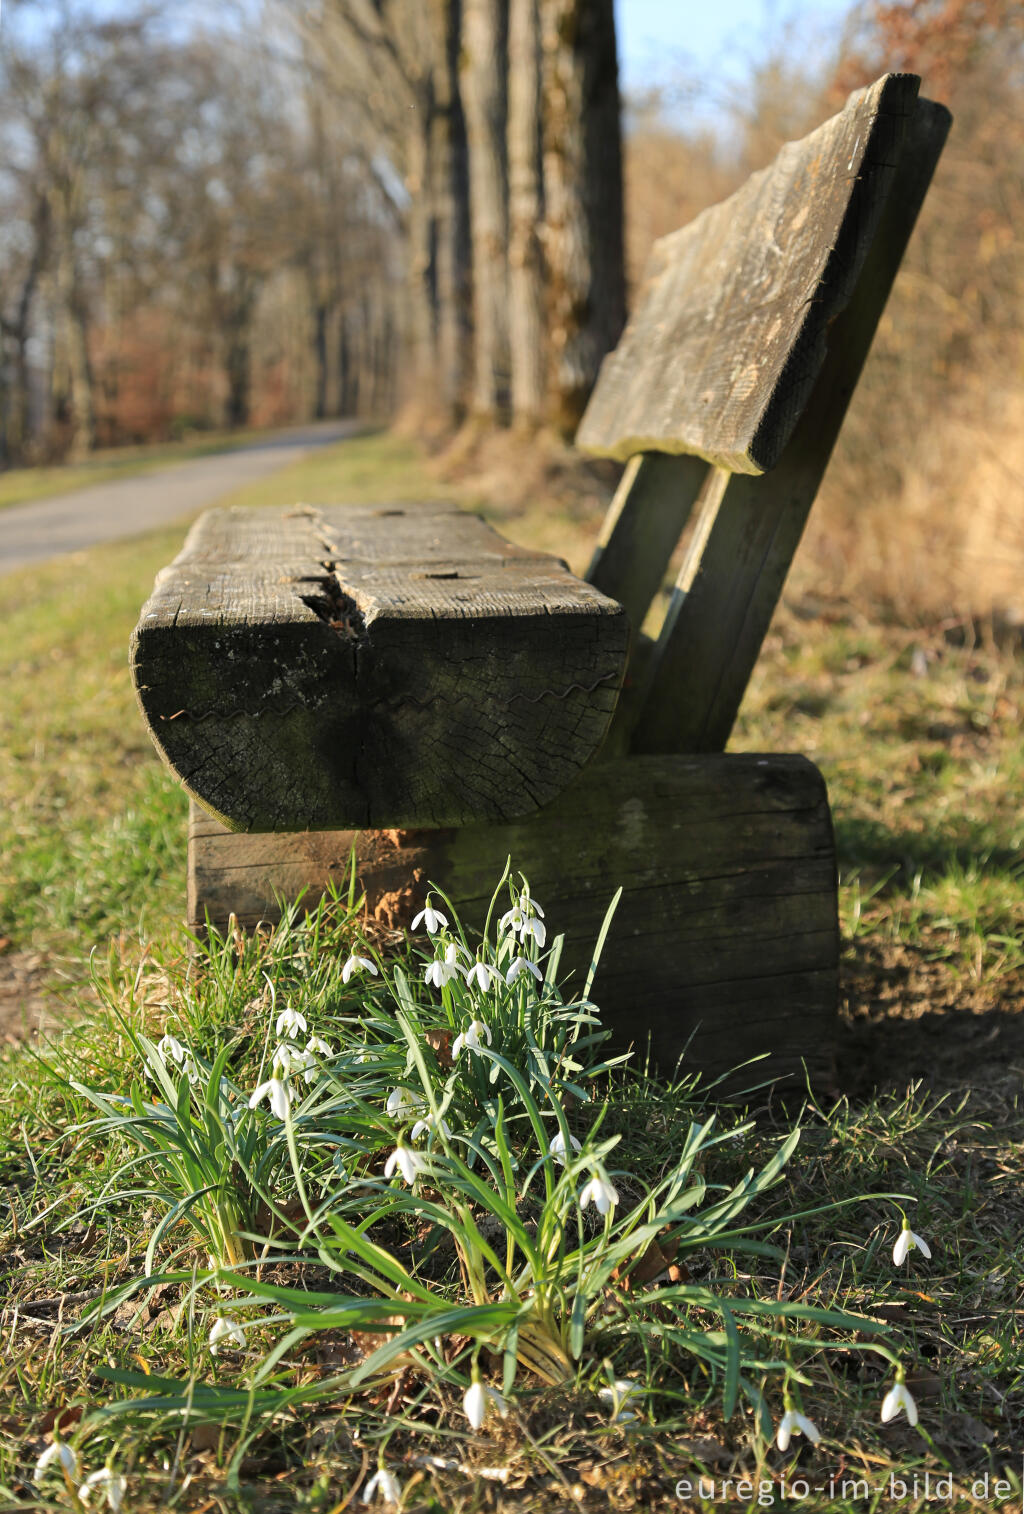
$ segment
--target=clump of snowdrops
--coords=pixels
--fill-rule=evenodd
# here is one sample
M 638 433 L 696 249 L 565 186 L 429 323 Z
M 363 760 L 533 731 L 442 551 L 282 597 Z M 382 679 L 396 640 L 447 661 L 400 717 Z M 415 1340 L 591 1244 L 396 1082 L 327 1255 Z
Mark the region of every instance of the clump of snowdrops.
M 227 1421 L 382 1384 L 403 1371 L 426 1383 L 458 1385 L 471 1426 L 506 1408 L 523 1381 L 562 1386 L 603 1371 L 615 1421 L 632 1419 L 639 1390 L 613 1366 L 654 1348 L 684 1355 L 720 1387 L 726 1417 L 746 1398 L 764 1438 L 776 1433 L 766 1383 L 779 1382 L 784 1410 L 776 1439 L 787 1450 L 793 1435 L 819 1436 L 800 1399 L 811 1379 L 796 1359 L 803 1343 L 817 1350 L 822 1328 L 858 1333 L 857 1349 L 878 1351 L 897 1369 L 882 1415 L 917 1415 L 899 1363 L 879 1337 L 885 1327 L 858 1315 L 779 1300 L 747 1298 L 711 1278 L 694 1282 L 685 1261 L 695 1255 L 715 1258 L 723 1276 L 744 1255 L 782 1257 L 770 1234 L 801 1216 L 759 1213 L 758 1199 L 778 1183 L 801 1135 L 794 1127 L 767 1162 L 731 1185 L 713 1181 L 715 1148 L 751 1127 L 680 1115 L 675 1156 L 652 1181 L 630 1169 L 605 1098 L 628 1058 L 612 1056 L 590 990 L 612 914 L 608 912 L 581 995 L 567 1002 L 557 986 L 561 949 L 526 881 L 505 875 L 479 939 L 470 939 L 450 901 L 435 890 L 413 925 L 427 940 L 391 960 L 360 938 L 325 992 L 283 995 L 269 973 L 251 1006 L 261 1039 L 234 1034 L 206 1055 L 190 1045 L 180 1023 L 151 1039 L 123 1021 L 139 1065 L 127 1088 L 106 1092 L 69 1080 L 99 1112 L 82 1130 L 96 1139 L 123 1141 L 130 1154 L 116 1182 L 92 1207 L 141 1193 L 163 1205 L 144 1257 L 146 1276 L 100 1301 L 90 1317 L 111 1311 L 141 1285 L 177 1280 L 207 1313 L 209 1353 L 245 1355 L 249 1381 L 181 1383 L 110 1372 L 114 1380 L 147 1390 L 131 1407 L 178 1408 Z M 296 1387 L 291 1361 L 307 1336 L 339 1330 L 370 1344 L 341 1373 Z M 294 1271 L 315 1263 L 335 1284 L 310 1291 Z M 928 1245 L 903 1223 L 896 1258 Z M 786 1328 L 792 1318 L 821 1327 L 803 1336 Z M 317 951 L 303 950 L 307 976 L 318 972 Z

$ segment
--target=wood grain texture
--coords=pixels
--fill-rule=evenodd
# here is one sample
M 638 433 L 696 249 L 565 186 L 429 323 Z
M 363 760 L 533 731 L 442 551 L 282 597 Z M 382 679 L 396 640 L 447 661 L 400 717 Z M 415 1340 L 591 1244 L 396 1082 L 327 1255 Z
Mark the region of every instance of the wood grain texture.
M 724 749 L 881 314 L 952 122 L 948 110 L 930 101 L 920 100 L 909 124 L 893 190 L 852 298 L 832 327 L 827 358 L 805 412 L 778 467 L 764 478 L 718 473 L 719 489 L 708 491 L 653 659 L 631 747 L 638 752 L 710 752 Z
M 706 463 L 696 458 L 649 453 L 631 458 L 605 517 L 598 542 L 586 575 L 586 580 L 625 608 L 632 628 L 638 632 L 667 571 L 670 560 L 709 471 Z
M 910 74 L 892 74 L 851 95 L 844 110 L 801 141 L 785 145 L 772 165 L 752 177 L 738 192 L 655 245 L 634 313 L 616 350 L 606 358 L 576 439 L 582 450 L 623 460 L 638 452 L 693 453 L 738 473 L 758 474 L 776 465 L 809 397 L 824 359 L 829 328 L 853 292 L 892 183 L 907 120 L 912 113 L 920 80 Z
M 570 783 L 604 737 L 622 679 L 628 640 L 627 620 L 619 606 L 576 579 L 558 559 L 510 545 L 477 518 L 448 506 L 304 507 L 292 511 L 216 510 L 200 518 L 175 564 L 161 573 L 132 639 L 132 668 L 139 700 L 159 750 L 191 794 L 233 829 L 281 831 L 375 825 L 454 825 L 482 819 L 506 819 L 536 810 Z
M 772 1055 L 757 1074 L 803 1077 L 803 1063 L 818 1077 L 830 1072 L 837 1002 L 838 931 L 834 843 L 825 786 L 814 766 L 800 757 L 631 757 L 593 766 L 551 808 L 522 822 L 433 832 L 399 830 L 300 836 L 234 836 L 193 806 L 189 850 L 189 922 L 200 930 L 208 917 L 222 929 L 232 911 L 246 928 L 279 917 L 274 891 L 315 902 L 331 879 L 345 888 L 353 845 L 370 912 L 391 925 L 408 925 L 432 881 L 448 891 L 468 924 L 480 929 L 493 888 L 510 855 L 546 908 L 550 929 L 567 933 L 564 965 L 581 982 L 607 905 L 619 883 L 624 888 L 593 991 L 619 1044 L 650 1045 L 662 1066 L 671 1066 L 692 1038 L 687 1064 L 718 1073 L 765 1051 Z

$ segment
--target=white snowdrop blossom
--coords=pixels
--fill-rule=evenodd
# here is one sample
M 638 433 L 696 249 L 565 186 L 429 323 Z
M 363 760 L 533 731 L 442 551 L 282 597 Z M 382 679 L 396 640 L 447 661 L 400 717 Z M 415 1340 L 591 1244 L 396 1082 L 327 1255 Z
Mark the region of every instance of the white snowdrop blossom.
M 362 1503 L 369 1504 L 376 1498 L 386 1502 L 398 1503 L 401 1498 L 401 1485 L 398 1479 L 388 1470 L 382 1466 L 367 1483 L 362 1496 Z
M 393 1116 L 399 1116 L 408 1113 L 414 1113 L 423 1108 L 424 1101 L 421 1097 L 416 1095 L 404 1087 L 396 1087 L 389 1096 L 386 1103 L 386 1112 Z
M 183 1071 L 187 1077 L 190 1084 L 194 1086 L 200 1082 L 200 1072 L 194 1057 L 190 1052 L 185 1051 L 181 1065 Z
M 564 1136 L 561 1131 L 555 1135 L 549 1146 L 549 1153 L 560 1165 L 565 1166 L 566 1145 Z M 581 1149 L 581 1144 L 574 1136 L 570 1135 L 569 1139 L 573 1153 L 578 1153 Z
M 333 1047 L 321 1037 L 315 1035 L 309 1038 L 306 1048 L 306 1052 L 328 1058 L 334 1055 Z
M 272 1112 L 280 1120 L 285 1120 L 293 1098 L 292 1091 L 286 1082 L 278 1074 L 278 1069 L 276 1065 L 274 1072 L 270 1079 L 259 1085 L 248 1101 L 250 1108 L 255 1108 L 264 1098 L 268 1098 Z
M 591 1180 L 581 1191 L 579 1195 L 579 1203 L 581 1208 L 585 1208 L 587 1204 L 593 1202 L 602 1216 L 606 1215 L 612 1207 L 619 1202 L 619 1196 L 615 1187 L 596 1173 Z
M 455 943 L 450 943 L 446 950 L 444 959 L 438 959 L 429 964 L 424 975 L 424 980 L 428 985 L 432 984 L 437 987 L 442 987 L 458 975 L 458 949 Z
M 38 1481 L 52 1464 L 59 1461 L 64 1472 L 71 1477 L 76 1477 L 78 1470 L 78 1460 L 74 1449 L 65 1442 L 55 1439 L 42 1453 L 37 1460 L 34 1472 L 34 1480 Z
M 384 1175 L 386 1179 L 391 1179 L 397 1167 L 407 1185 L 412 1186 L 418 1174 L 426 1168 L 427 1162 L 421 1154 L 409 1147 L 399 1144 L 390 1155 L 385 1166 Z
M 187 1052 L 185 1046 L 170 1033 L 166 1033 L 161 1039 L 157 1048 L 160 1054 L 165 1060 L 170 1057 L 180 1065 L 184 1062 Z
M 914 1427 L 918 1422 L 918 1411 L 915 1401 L 903 1382 L 900 1378 L 890 1389 L 883 1399 L 881 1410 L 881 1419 L 883 1423 L 888 1423 L 896 1417 L 901 1410 L 905 1411 L 909 1424 Z
M 482 1046 L 481 1036 L 485 1036 L 487 1045 L 492 1044 L 492 1034 L 490 1029 L 482 1020 L 473 1020 L 467 1030 L 459 1034 L 454 1043 L 452 1050 L 453 1059 L 458 1057 L 463 1049 L 479 1053 Z
M 217 1316 L 209 1332 L 209 1346 L 212 1355 L 217 1355 L 223 1344 L 227 1343 L 239 1349 L 244 1349 L 246 1345 L 246 1337 L 237 1321 L 227 1316 Z
M 418 1121 L 412 1128 L 411 1137 L 414 1141 L 433 1130 L 439 1131 L 446 1140 L 452 1140 L 452 1132 L 446 1121 L 439 1115 L 430 1114 Z
M 81 1502 L 88 1504 L 94 1491 L 100 1490 L 105 1494 L 108 1505 L 116 1514 L 121 1509 L 127 1486 L 124 1476 L 105 1467 L 90 1474 L 77 1490 Z
M 276 1034 L 280 1036 L 284 1035 L 295 1036 L 308 1030 L 308 1025 L 304 1016 L 293 1008 L 287 1007 L 279 1014 L 276 1024 Z
M 518 905 L 504 914 L 499 922 L 499 929 L 503 931 L 509 930 L 514 933 L 518 933 L 526 919 Z
M 599 1390 L 598 1398 L 612 1407 L 611 1423 L 625 1423 L 636 1419 L 636 1414 L 626 1407 L 629 1401 L 643 1396 L 643 1389 L 629 1379 L 615 1379 L 612 1384 Z
M 540 919 L 529 919 L 524 921 L 519 931 L 520 939 L 524 942 L 530 935 L 536 941 L 538 948 L 543 948 L 546 940 L 546 927 Z
M 449 923 L 447 917 L 439 911 L 427 905 L 412 921 L 411 931 L 416 931 L 422 921 L 428 933 L 433 935 L 442 927 L 446 927 Z
M 812 1444 L 817 1445 L 821 1437 L 818 1429 L 814 1422 L 793 1407 L 787 1407 L 777 1431 L 776 1442 L 778 1449 L 784 1452 L 788 1449 L 794 1433 L 804 1435 Z
M 476 1378 L 464 1395 L 463 1404 L 464 1410 L 473 1430 L 479 1430 L 483 1424 L 488 1409 L 492 1404 L 503 1418 L 507 1412 L 507 1406 L 502 1395 Z
M 365 957 L 353 954 L 346 961 L 342 970 L 342 980 L 346 985 L 356 971 L 364 971 L 373 976 L 378 976 L 378 968 L 373 961 Z
M 471 986 L 476 982 L 482 992 L 488 992 L 492 981 L 497 975 L 494 969 L 482 962 L 477 961 L 465 974 L 467 985 Z
M 919 1249 L 927 1260 L 931 1258 L 931 1249 L 924 1239 L 911 1230 L 905 1220 L 893 1250 L 893 1263 L 898 1266 L 902 1264 L 912 1249 Z
M 543 974 L 535 963 L 519 955 L 512 961 L 505 975 L 506 982 L 510 987 L 523 972 L 529 971 L 539 983 L 543 981 Z

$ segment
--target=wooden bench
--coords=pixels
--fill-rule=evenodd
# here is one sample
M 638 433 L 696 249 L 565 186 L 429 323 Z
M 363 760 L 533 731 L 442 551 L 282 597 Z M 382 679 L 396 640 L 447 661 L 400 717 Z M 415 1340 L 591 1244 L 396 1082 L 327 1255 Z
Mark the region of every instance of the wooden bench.
M 563 965 L 583 967 L 611 894 L 625 886 L 594 990 L 620 1040 L 649 1041 L 663 1066 L 688 1046 L 691 1063 L 718 1072 L 766 1051 L 768 1075 L 828 1076 L 837 1006 L 838 934 L 834 840 L 823 778 L 798 756 L 723 755 L 741 699 L 951 121 L 944 107 L 919 99 L 916 77 L 892 74 L 852 96 L 844 110 L 687 227 L 657 244 L 625 336 L 605 363 L 577 439 L 583 449 L 628 463 L 584 584 L 553 559 L 509 545 L 475 518 L 438 506 L 210 512 L 195 525 L 182 554 L 160 577 L 133 638 L 132 665 L 141 704 L 158 746 L 193 796 L 189 833 L 188 923 L 273 920 L 279 896 L 315 898 L 348 876 L 352 846 L 371 910 L 391 924 L 406 924 L 433 880 L 478 924 L 508 854 L 567 936 Z M 639 633 L 691 514 L 692 532 L 660 636 Z

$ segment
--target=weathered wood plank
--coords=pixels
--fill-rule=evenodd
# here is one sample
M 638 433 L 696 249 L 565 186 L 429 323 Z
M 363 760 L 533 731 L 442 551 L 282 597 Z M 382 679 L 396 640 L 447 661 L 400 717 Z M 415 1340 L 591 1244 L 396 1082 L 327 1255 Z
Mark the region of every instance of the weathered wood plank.
M 320 898 L 330 877 L 344 888 L 355 845 L 358 876 L 374 915 L 392 925 L 408 925 L 431 881 L 448 890 L 469 924 L 481 927 L 491 892 L 509 854 L 542 901 L 554 929 L 566 931 L 565 967 L 583 975 L 608 902 L 619 884 L 625 886 L 595 984 L 595 995 L 620 1044 L 650 1042 L 661 1065 L 670 1066 L 693 1037 L 687 1064 L 718 1073 L 763 1050 L 772 1054 L 765 1073 L 801 1077 L 804 1060 L 815 1076 L 829 1073 L 837 1002 L 838 934 L 834 843 L 824 783 L 814 766 L 800 757 L 630 757 L 591 767 L 556 803 L 539 815 L 512 824 L 439 831 L 386 831 L 294 836 L 234 836 L 193 806 L 190 833 L 189 921 L 200 930 L 207 916 L 222 929 L 232 911 L 244 926 L 276 919 L 275 890 L 293 898 L 306 887 L 308 903 Z
M 638 752 L 711 752 L 724 748 L 883 309 L 952 120 L 943 106 L 921 99 L 911 120 L 891 196 L 851 301 L 832 326 L 827 357 L 812 396 L 778 467 L 765 478 L 720 473 L 718 490 L 708 492 L 650 667 L 631 746 Z
M 447 506 L 304 508 L 291 511 L 218 510 L 199 520 L 175 564 L 161 573 L 132 640 L 132 668 L 140 703 L 159 749 L 191 794 L 234 830 L 320 830 L 359 825 L 454 825 L 482 819 L 506 819 L 535 810 L 567 786 L 600 744 L 613 712 L 627 656 L 628 625 L 621 607 L 572 576 L 560 560 L 509 544 L 477 518 Z
M 585 579 L 624 607 L 634 632 L 638 632 L 666 573 L 667 567 L 708 473 L 708 464 L 697 458 L 650 453 L 631 458 L 608 511 Z
M 852 294 L 890 189 L 906 122 L 912 112 L 919 82 L 914 75 L 891 74 L 852 95 L 843 111 L 801 141 L 785 145 L 774 162 L 733 195 L 654 247 L 636 309 L 615 351 L 606 358 L 576 440 L 583 450 L 624 460 L 638 452 L 693 453 L 736 472 L 758 474 L 776 465 L 807 401 L 824 360 L 829 328 Z

